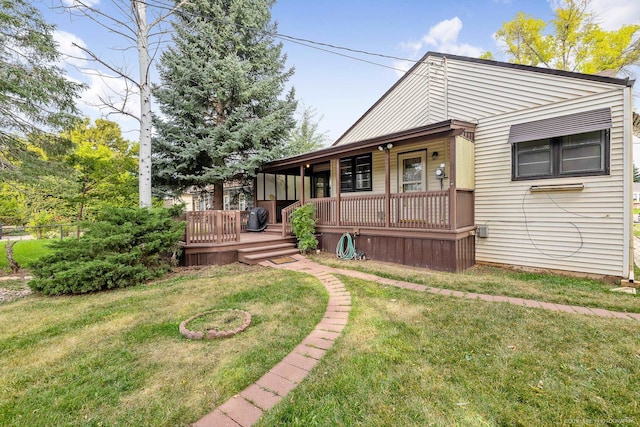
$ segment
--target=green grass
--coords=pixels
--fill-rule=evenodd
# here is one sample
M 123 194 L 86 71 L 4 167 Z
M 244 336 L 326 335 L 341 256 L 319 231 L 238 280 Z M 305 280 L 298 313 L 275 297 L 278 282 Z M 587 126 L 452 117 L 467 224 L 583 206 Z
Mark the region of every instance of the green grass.
M 323 254 L 312 258 L 317 262 L 335 267 L 355 270 L 378 275 L 384 277 L 453 290 L 515 297 L 563 304 L 587 306 L 625 312 L 640 312 L 640 294 L 611 293 L 610 289 L 619 286 L 597 280 L 550 274 L 518 271 L 485 266 L 476 266 L 462 273 L 447 273 L 371 261 L 341 261 L 330 255 Z
M 576 315 L 413 292 L 350 278 L 341 277 L 352 295 L 353 307 L 348 325 L 344 334 L 300 386 L 261 420 L 259 426 L 431 426 L 534 426 L 579 425 L 636 425 L 640 420 L 640 352 L 637 322 Z
M 51 240 L 42 239 L 38 240 L 21 240 L 16 242 L 13 248 L 14 257 L 15 259 L 21 267 L 29 267 L 32 263 L 50 252 L 48 245 Z M 0 270 L 8 270 L 9 267 L 5 249 L 6 241 L 2 241 L 0 244 Z
M 102 293 L 70 297 L 48 297 L 32 296 L 0 305 L 0 425 L 22 426 L 133 425 L 176 426 L 194 422 L 262 376 L 295 347 L 315 326 L 323 316 L 328 296 L 318 280 L 307 275 L 236 265 L 205 270 L 148 285 Z M 251 325 L 243 332 L 227 339 L 191 341 L 181 336 L 177 325 L 182 321 L 205 310 L 235 308 L 249 311 L 253 316 Z

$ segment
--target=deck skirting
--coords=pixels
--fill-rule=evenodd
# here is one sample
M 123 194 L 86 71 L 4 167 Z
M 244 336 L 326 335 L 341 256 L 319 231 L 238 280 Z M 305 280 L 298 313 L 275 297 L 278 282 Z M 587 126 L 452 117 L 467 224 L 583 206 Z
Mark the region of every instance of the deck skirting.
M 370 233 L 366 230 L 360 230 L 355 239 L 356 251 L 365 253 L 367 259 L 432 269 L 437 271 L 456 272 L 461 272 L 475 265 L 475 235 L 469 231 L 459 232 L 451 232 L 440 235 L 432 235 L 428 237 L 411 235 L 409 232 L 402 235 L 397 234 L 392 236 Z M 320 248 L 330 253 L 335 252 L 339 239 L 345 231 L 334 230 L 323 228 L 319 237 Z

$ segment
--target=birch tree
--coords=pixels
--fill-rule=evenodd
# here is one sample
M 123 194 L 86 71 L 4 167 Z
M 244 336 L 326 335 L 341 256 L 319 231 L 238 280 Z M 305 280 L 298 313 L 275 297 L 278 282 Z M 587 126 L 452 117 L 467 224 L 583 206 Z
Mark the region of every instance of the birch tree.
M 77 48 L 83 51 L 94 61 L 124 80 L 127 89 L 117 101 L 104 97 L 100 99 L 104 106 L 111 109 L 112 113 L 121 114 L 131 117 L 139 122 L 139 138 L 140 144 L 138 164 L 139 196 L 139 207 L 151 207 L 152 199 L 151 158 L 151 135 L 152 131 L 150 67 L 155 56 L 162 43 L 162 37 L 165 33 L 163 25 L 178 7 L 187 2 L 187 0 L 181 0 L 173 7 L 159 3 L 155 5 L 153 19 L 149 20 L 147 10 L 148 1 L 140 0 L 111 0 L 111 4 L 120 14 L 107 13 L 84 0 L 73 0 L 72 4 L 64 8 L 72 14 L 92 21 L 97 25 L 120 37 L 124 43 L 136 48 L 139 72 L 137 77 L 128 72 L 126 65 L 106 61 L 91 49 L 75 44 Z M 136 112 L 128 109 L 132 96 L 139 96 L 140 110 Z

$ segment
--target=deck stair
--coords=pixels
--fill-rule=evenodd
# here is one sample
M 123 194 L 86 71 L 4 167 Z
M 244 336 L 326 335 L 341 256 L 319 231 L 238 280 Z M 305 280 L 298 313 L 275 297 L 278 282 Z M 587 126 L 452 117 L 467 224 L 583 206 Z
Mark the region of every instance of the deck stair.
M 282 233 L 282 224 L 280 223 L 276 224 L 268 224 L 267 228 L 263 231 L 266 233 L 271 233 L 279 235 L 283 234 Z
M 265 260 L 293 255 L 299 253 L 295 243 L 286 243 L 266 244 L 259 246 L 255 246 L 246 248 L 238 249 L 238 261 L 247 264 L 256 264 Z

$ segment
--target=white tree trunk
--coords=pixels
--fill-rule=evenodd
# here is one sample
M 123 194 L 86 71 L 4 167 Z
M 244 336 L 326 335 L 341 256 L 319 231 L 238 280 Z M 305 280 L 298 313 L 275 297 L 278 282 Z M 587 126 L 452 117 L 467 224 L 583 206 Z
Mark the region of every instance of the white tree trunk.
M 151 110 L 151 91 L 149 79 L 149 67 L 150 61 L 148 40 L 149 34 L 149 28 L 147 23 L 146 10 L 146 4 L 144 1 L 132 0 L 138 26 L 137 37 L 137 47 L 138 51 L 140 79 L 139 83 L 141 112 L 140 113 L 140 133 L 139 162 L 139 205 L 143 208 L 151 207 L 152 202 L 151 161 L 151 129 L 152 125 Z

